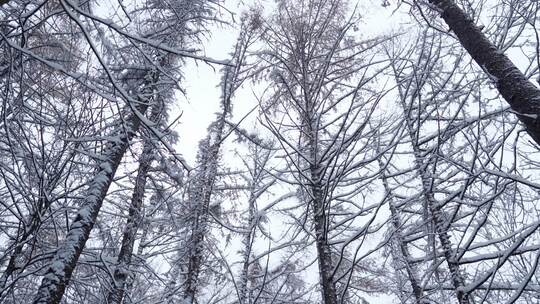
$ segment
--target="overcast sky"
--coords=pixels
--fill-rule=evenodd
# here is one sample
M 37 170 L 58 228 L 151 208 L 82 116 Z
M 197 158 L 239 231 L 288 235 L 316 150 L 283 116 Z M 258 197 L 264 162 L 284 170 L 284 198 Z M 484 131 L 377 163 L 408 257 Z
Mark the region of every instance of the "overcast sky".
M 187 98 L 179 97 L 180 101 L 177 106 L 183 113 L 176 130 L 180 135 L 178 151 L 182 153 L 189 163 L 193 164 L 199 141 L 205 136 L 207 127 L 215 117 L 214 113 L 218 110 L 220 93 L 219 83 L 220 79 L 219 66 L 206 64 L 189 60 L 184 70 L 185 79 L 182 85 L 186 90 Z M 357 32 L 366 38 L 381 35 L 403 32 L 405 25 L 404 6 L 397 10 L 396 1 L 391 1 L 393 5 L 386 7 L 381 6 L 382 0 L 363 0 L 357 2 L 351 0 L 351 6 L 358 5 L 358 10 L 363 17 L 362 22 L 358 26 Z M 232 50 L 237 36 L 237 30 L 234 24 L 230 26 L 222 25 L 215 25 L 211 27 L 209 39 L 204 42 L 204 52 L 206 56 L 217 59 L 227 59 L 229 54 Z M 258 92 L 250 83 L 246 83 L 236 95 L 233 101 L 234 113 L 234 121 L 238 121 L 254 107 L 256 100 L 253 91 Z M 265 8 L 265 14 L 271 14 L 273 0 L 257 1 L 227 0 L 225 7 L 237 15 L 251 3 L 258 3 Z M 248 118 L 241 126 L 250 130 L 251 125 Z M 257 115 L 254 111 L 251 116 Z M 174 115 L 180 115 L 177 111 Z

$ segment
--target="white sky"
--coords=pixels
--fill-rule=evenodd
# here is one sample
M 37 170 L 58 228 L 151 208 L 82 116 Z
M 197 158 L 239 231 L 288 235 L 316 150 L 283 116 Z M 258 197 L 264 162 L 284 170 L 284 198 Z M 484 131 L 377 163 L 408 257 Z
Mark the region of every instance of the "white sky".
M 214 113 L 219 109 L 220 90 L 219 85 L 221 75 L 218 66 L 210 66 L 203 63 L 189 60 L 184 69 L 185 79 L 182 85 L 186 90 L 188 98 L 181 98 L 180 107 L 183 113 L 180 123 L 176 129 L 179 134 L 179 142 L 178 149 L 190 164 L 194 163 L 198 143 L 206 134 L 207 127 L 215 117 Z M 358 25 L 358 32 L 367 37 L 375 35 L 402 31 L 402 23 L 404 19 L 403 10 L 396 11 L 396 1 L 390 1 L 394 4 L 386 8 L 381 6 L 382 0 L 359 0 L 358 6 L 363 18 L 362 23 Z M 204 45 L 205 56 L 217 59 L 227 59 L 235 43 L 237 31 L 234 26 L 228 27 L 221 25 L 211 27 L 211 35 Z M 233 101 L 233 106 L 237 115 L 232 120 L 237 121 L 252 108 L 255 101 L 249 82 L 239 91 Z M 240 2 L 246 3 L 255 1 L 227 0 L 225 6 L 238 15 L 243 7 Z M 273 1 L 256 1 L 261 4 L 266 8 L 271 8 Z M 355 1 L 350 2 L 354 5 Z

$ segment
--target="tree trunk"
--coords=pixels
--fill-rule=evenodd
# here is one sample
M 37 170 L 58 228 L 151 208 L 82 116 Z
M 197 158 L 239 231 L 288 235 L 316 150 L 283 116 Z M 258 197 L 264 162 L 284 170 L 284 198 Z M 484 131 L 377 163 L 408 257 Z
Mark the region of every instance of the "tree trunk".
M 521 72 L 506 55 L 503 54 L 495 45 L 491 43 L 478 27 L 454 1 L 450 0 L 430 0 L 428 1 L 441 11 L 441 16 L 455 34 L 462 45 L 476 62 L 481 67 L 489 74 L 487 75 L 496 82 L 498 91 L 510 105 L 520 120 L 525 126 L 528 133 L 536 143 L 540 145 L 540 90 L 531 82 Z
M 209 207 L 216 177 L 221 145 L 223 140 L 227 116 L 231 114 L 231 104 L 234 93 L 244 79 L 240 78 L 247 48 L 251 42 L 253 31 L 257 28 L 245 29 L 243 24 L 231 61 L 234 61 L 234 66 L 225 67 L 221 85 L 222 90 L 221 103 L 221 112 L 216 120 L 210 125 L 207 138 L 200 145 L 198 155 L 198 164 L 194 180 L 188 191 L 188 198 L 194 210 L 193 222 L 189 242 L 190 246 L 186 278 L 184 285 L 184 302 L 189 303 L 195 303 L 199 284 L 199 277 L 203 260 L 203 254 L 204 240 L 208 232 L 209 212 Z
M 188 266 L 184 288 L 184 300 L 188 303 L 195 303 L 199 284 L 199 277 L 203 260 L 204 239 L 208 232 L 209 208 L 217 172 L 219 152 L 223 136 L 223 132 L 225 124 L 225 115 L 228 113 L 224 112 L 215 123 L 215 127 L 210 129 L 208 137 L 201 145 L 200 152 L 200 160 L 196 175 L 188 193 L 188 198 L 194 209 L 193 222 L 189 241 L 190 251 L 188 259 Z
M 318 149 L 318 137 L 316 116 L 312 114 L 305 118 L 306 123 L 309 127 L 306 133 L 308 136 L 307 142 L 310 158 L 310 162 L 309 166 L 310 172 L 309 188 L 310 202 L 313 212 L 313 217 L 315 232 L 320 281 L 322 289 L 323 304 L 337 304 L 338 300 L 336 288 L 332 275 L 334 270 L 331 249 L 327 239 L 327 226 L 328 216 L 326 213 L 326 207 L 327 203 L 323 183 L 323 177 L 321 176 L 322 168 L 319 162 Z
M 255 195 L 255 191 L 252 186 L 251 192 L 248 201 L 248 223 L 247 227 L 248 231 L 245 233 L 242 245 L 244 246 L 242 254 L 242 265 L 241 276 L 239 282 L 239 304 L 251 304 L 249 297 L 248 287 L 249 275 L 249 271 L 250 261 L 253 243 L 255 238 L 255 227 L 257 223 L 256 213 L 255 206 L 256 199 Z
M 421 167 L 428 168 L 424 163 L 421 151 L 414 133 L 414 128 L 413 123 L 410 118 L 404 100 L 404 96 L 401 96 L 403 110 L 405 115 L 407 131 L 411 141 L 415 162 L 415 166 L 422 183 L 422 194 L 426 206 L 431 217 L 435 231 L 440 242 L 452 279 L 458 301 L 461 304 L 469 304 L 468 295 L 464 291 L 464 280 L 459 269 L 459 263 L 455 260 L 455 255 L 448 232 L 445 227 L 445 222 L 442 214 L 441 209 L 434 197 L 431 184 L 432 178 L 428 172 Z M 433 163 L 432 159 L 428 162 Z
M 408 108 L 406 101 L 408 94 L 403 90 L 398 77 L 398 73 L 394 66 L 394 73 L 396 80 L 401 105 L 405 122 L 406 130 L 410 139 L 414 157 L 415 169 L 422 184 L 422 195 L 423 203 L 426 214 L 431 216 L 431 221 L 435 233 L 441 244 L 444 256 L 452 278 L 452 282 L 457 298 L 459 304 L 469 304 L 468 294 L 464 293 L 464 279 L 459 269 L 459 263 L 456 259 L 455 251 L 452 248 L 450 237 L 446 228 L 445 221 L 441 210 L 442 206 L 439 206 L 434 196 L 432 189 L 432 176 L 426 170 L 429 165 L 434 165 L 434 158 L 425 159 L 417 138 L 413 119 L 411 116 L 411 109 Z M 411 93 L 411 99 L 416 98 L 419 94 L 419 89 L 417 88 Z M 419 107 L 418 111 L 422 111 Z
M 142 256 L 143 252 L 146 248 L 146 243 L 148 239 L 148 235 L 150 227 L 150 225 L 146 222 L 147 218 L 145 218 L 141 223 L 140 229 L 142 229 L 141 234 L 139 245 L 137 249 L 136 256 Z M 127 281 L 124 289 L 123 302 L 121 303 L 133 303 L 133 301 L 128 301 L 129 295 L 136 296 L 136 294 L 134 295 L 133 285 L 136 280 L 136 273 L 132 273 L 133 278 Z
M 322 192 L 320 184 L 316 184 L 312 186 L 312 203 L 316 241 L 316 246 L 318 257 L 318 262 L 320 278 L 320 283 L 322 288 L 323 304 L 338 304 L 336 288 L 332 275 L 334 268 L 332 261 L 331 248 L 327 241 L 326 223 L 327 219 L 324 206 L 325 202 L 322 198 Z
M 131 263 L 136 235 L 138 230 L 141 225 L 142 219 L 140 214 L 143 204 L 148 174 L 153 158 L 153 151 L 154 147 L 151 138 L 145 138 L 143 149 L 139 161 L 139 166 L 136 178 L 127 221 L 125 229 L 123 233 L 122 241 L 120 251 L 117 258 L 117 264 L 115 268 L 111 284 L 112 289 L 107 296 L 107 303 L 112 304 L 121 304 L 124 296 L 127 282 L 130 272 L 129 268 Z M 154 121 L 158 120 L 160 107 L 156 105 L 153 109 L 150 120 Z
M 415 303 L 420 304 L 424 303 L 423 300 L 423 291 L 418 282 L 417 275 L 413 265 L 409 262 L 411 257 L 408 247 L 403 237 L 402 230 L 402 223 L 400 219 L 399 211 L 394 203 L 392 192 L 389 185 L 387 175 L 383 171 L 381 176 L 385 192 L 389 194 L 389 208 L 391 213 L 394 238 L 397 243 L 399 250 L 399 255 L 392 251 L 391 253 L 394 259 L 403 261 L 409 282 L 411 286 L 415 300 Z M 384 170 L 385 166 L 381 159 L 379 159 L 379 167 Z
M 241 271 L 238 287 L 239 304 L 253 304 L 253 300 L 251 296 L 252 292 L 248 286 L 249 282 L 253 282 L 254 278 L 250 274 L 250 269 L 253 246 L 255 239 L 257 226 L 260 219 L 257 208 L 256 203 L 260 196 L 266 192 L 269 187 L 273 184 L 275 180 L 271 182 L 264 184 L 264 180 L 267 175 L 265 169 L 267 163 L 270 158 L 270 152 L 262 150 L 263 149 L 255 145 L 254 151 L 252 152 L 253 168 L 248 167 L 251 178 L 249 182 L 248 215 L 246 229 L 242 242 L 243 248 L 242 254 Z
M 64 241 L 59 246 L 44 276 L 33 303 L 38 304 L 55 304 L 59 303 L 70 280 L 73 271 L 97 218 L 101 206 L 114 177 L 116 171 L 129 145 L 130 140 L 134 137 L 140 126 L 141 122 L 138 116 L 134 113 L 130 113 L 124 120 L 123 126 L 111 135 L 113 139 L 108 142 L 106 148 L 99 158 L 103 160 L 96 169 L 96 174 L 90 182 L 85 196 L 75 218 L 72 223 Z M 143 103 L 138 110 L 143 115 L 149 105 Z

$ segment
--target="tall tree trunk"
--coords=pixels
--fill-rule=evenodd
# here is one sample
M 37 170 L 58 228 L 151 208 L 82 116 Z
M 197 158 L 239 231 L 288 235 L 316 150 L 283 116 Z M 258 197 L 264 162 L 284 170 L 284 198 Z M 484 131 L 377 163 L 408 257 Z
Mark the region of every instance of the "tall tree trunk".
M 422 182 L 422 195 L 425 204 L 431 217 L 435 232 L 441 244 L 442 250 L 450 272 L 454 289 L 457 297 L 458 303 L 463 304 L 469 304 L 468 294 L 464 293 L 464 280 L 459 268 L 459 264 L 455 257 L 456 257 L 446 226 L 442 211 L 434 196 L 432 188 L 432 178 L 427 169 L 428 165 L 435 165 L 435 160 L 431 157 L 426 165 L 416 136 L 414 130 L 414 125 L 409 112 L 405 103 L 405 96 L 400 92 L 401 101 L 406 121 L 406 127 L 411 141 L 415 163 L 415 169 Z
M 127 223 L 122 238 L 121 247 L 117 258 L 117 262 L 112 279 L 110 283 L 111 289 L 107 297 L 107 303 L 112 304 L 118 304 L 122 303 L 127 284 L 127 280 L 130 274 L 130 268 L 136 236 L 139 228 L 142 222 L 141 213 L 145 193 L 148 174 L 153 158 L 153 152 L 154 146 L 151 138 L 147 137 L 144 141 L 143 149 L 139 161 L 139 166 L 136 178 L 130 205 Z M 152 110 L 151 121 L 157 121 L 159 117 L 160 106 L 155 105 Z
M 189 303 L 195 303 L 199 285 L 199 277 L 203 260 L 203 253 L 205 236 L 208 232 L 209 208 L 217 173 L 219 155 L 225 124 L 225 117 L 228 113 L 226 109 L 210 129 L 210 133 L 205 141 L 201 145 L 199 154 L 200 159 L 197 171 L 193 181 L 189 189 L 188 198 L 193 208 L 193 219 L 189 244 L 190 248 L 189 252 L 186 279 L 184 283 L 184 299 Z
M 142 256 L 143 253 L 147 246 L 146 245 L 148 238 L 148 234 L 150 229 L 150 225 L 145 221 L 149 218 L 144 218 L 139 228 L 142 230 L 139 245 L 137 249 L 136 256 Z M 136 280 L 136 273 L 132 273 L 133 278 L 131 280 L 127 280 L 125 284 L 123 299 L 123 303 L 127 304 L 128 303 L 133 303 L 132 301 L 128 301 L 130 295 L 133 291 L 133 285 Z
M 411 257 L 409 249 L 405 241 L 402 233 L 403 225 L 400 218 L 400 214 L 395 204 L 393 194 L 388 182 L 388 179 L 384 171 L 385 165 L 381 159 L 379 159 L 379 166 L 382 171 L 381 177 L 385 191 L 389 196 L 389 201 L 388 203 L 392 218 L 391 220 L 393 228 L 394 239 L 399 249 L 399 253 L 391 252 L 393 258 L 399 261 L 402 261 L 407 274 L 408 280 L 411 286 L 413 294 L 415 299 L 415 303 L 420 304 L 424 303 L 423 298 L 423 291 L 418 282 L 417 274 L 412 264 L 410 263 Z
M 407 134 L 410 139 L 414 158 L 415 170 L 422 183 L 422 190 L 421 197 L 423 201 L 423 207 L 426 215 L 431 217 L 430 221 L 433 229 L 439 241 L 452 278 L 452 284 L 459 304 L 469 304 L 469 296 L 464 291 L 464 285 L 465 281 L 459 269 L 459 262 L 456 257 L 456 252 L 452 247 L 451 239 L 447 230 L 445 220 L 440 206 L 434 196 L 432 183 L 433 179 L 432 175 L 427 171 L 428 167 L 436 165 L 436 159 L 432 156 L 427 159 L 422 151 L 419 143 L 419 139 L 415 131 L 414 118 L 411 113 L 412 109 L 407 105 L 406 101 L 409 97 L 412 101 L 420 95 L 420 88 L 425 80 L 423 79 L 415 79 L 417 87 L 410 92 L 407 87 L 403 87 L 403 83 L 399 79 L 399 73 L 395 65 L 392 66 L 397 85 L 400 103 L 405 121 L 405 125 Z M 429 75 L 423 71 L 415 74 L 419 75 Z M 427 43 L 424 39 L 421 48 Z M 431 242 L 428 234 L 428 243 L 432 243 Z M 420 107 L 417 111 L 421 111 Z M 422 56 L 423 59 L 428 60 Z M 433 250 L 435 254 L 435 247 Z
M 310 114 L 305 120 L 309 128 L 306 133 L 308 137 L 307 142 L 307 148 L 309 152 L 309 170 L 310 178 L 308 187 L 310 191 L 310 204 L 312 208 L 317 250 L 319 271 L 320 283 L 322 290 L 323 304 L 338 304 L 338 299 L 335 283 L 333 280 L 334 263 L 332 261 L 331 247 L 328 243 L 327 234 L 328 214 L 326 213 L 327 203 L 322 173 L 323 169 L 319 161 L 319 154 L 317 124 L 316 115 Z
M 72 223 L 64 241 L 59 246 L 44 276 L 33 303 L 38 304 L 55 304 L 59 303 L 70 280 L 73 271 L 97 218 L 98 214 L 111 183 L 132 138 L 136 135 L 141 123 L 140 118 L 134 113 L 130 113 L 123 121 L 123 125 L 110 135 L 110 139 L 104 151 L 100 156 L 101 163 L 97 166 L 95 175 L 88 185 L 88 189 L 75 218 Z M 143 103 L 138 110 L 142 116 L 146 111 L 148 104 Z
M 498 91 L 510 105 L 520 120 L 526 127 L 528 133 L 536 143 L 540 145 L 540 90 L 524 76 L 524 75 L 513 63 L 509 58 L 505 55 L 492 43 L 487 38 L 482 32 L 480 27 L 476 26 L 471 18 L 452 0 L 428 0 L 441 12 L 441 16 L 455 34 L 462 45 L 476 62 L 488 75 L 497 85 Z
M 256 206 L 255 205 L 257 197 L 256 196 L 254 187 L 252 184 L 248 204 L 248 220 L 247 231 L 245 233 L 242 243 L 243 247 L 242 258 L 242 268 L 239 282 L 238 286 L 239 292 L 239 304 L 251 304 L 251 300 L 249 296 L 248 286 L 249 278 L 249 268 L 251 260 L 251 255 L 254 239 L 255 241 L 255 228 L 257 224 Z
M 241 271 L 238 287 L 239 304 L 253 304 L 253 300 L 251 296 L 252 292 L 248 286 L 254 279 L 250 274 L 250 269 L 253 245 L 256 237 L 256 229 L 259 221 L 259 217 L 256 204 L 260 196 L 266 192 L 268 188 L 274 184 L 275 179 L 265 184 L 263 183 L 266 176 L 266 165 L 270 157 L 270 152 L 266 151 L 254 144 L 254 151 L 252 152 L 253 168 L 249 168 L 251 179 L 249 183 L 248 214 L 246 229 L 242 242 L 243 248 L 242 254 Z
M 326 226 L 327 218 L 325 207 L 325 202 L 323 198 L 323 191 L 320 182 L 316 182 L 318 169 L 315 168 L 311 170 L 314 183 L 311 187 L 312 194 L 311 202 L 313 213 L 318 261 L 320 279 L 320 283 L 322 288 L 323 304 L 338 304 L 336 288 L 332 275 L 334 268 L 332 261 L 331 247 L 328 243 Z
M 224 68 L 224 73 L 221 84 L 222 93 L 221 100 L 221 112 L 216 120 L 210 125 L 207 138 L 200 145 L 198 155 L 198 164 L 194 179 L 189 188 L 188 193 L 189 202 L 194 209 L 193 219 L 189 244 L 190 248 L 189 253 L 186 278 L 184 282 L 184 300 L 188 303 L 195 303 L 199 285 L 199 279 L 203 258 L 204 240 L 208 232 L 209 208 L 217 173 L 221 145 L 224 138 L 226 119 L 231 113 L 232 98 L 236 90 L 242 83 L 242 69 L 245 59 L 247 48 L 253 40 L 258 27 L 254 20 L 248 18 L 241 26 L 241 32 L 236 44 L 231 60 L 235 64 Z

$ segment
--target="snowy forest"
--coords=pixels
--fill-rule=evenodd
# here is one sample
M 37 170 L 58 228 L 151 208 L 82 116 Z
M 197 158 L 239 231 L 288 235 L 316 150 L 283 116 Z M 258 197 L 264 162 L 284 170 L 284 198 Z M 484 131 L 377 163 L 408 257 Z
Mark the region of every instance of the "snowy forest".
M 540 303 L 540 107 L 540 1 L 533 0 L 0 0 L 0 303 L 11 304 L 158 304 L 399 304 Z

